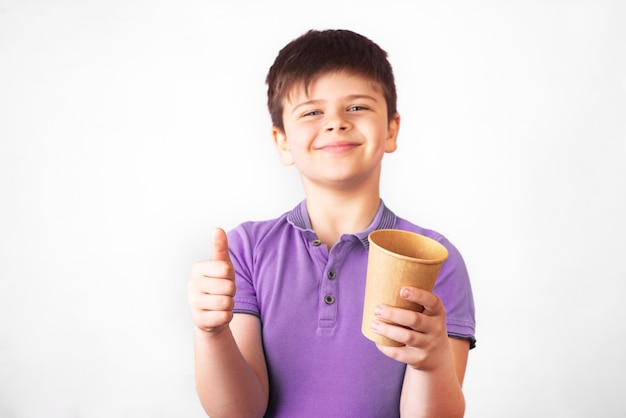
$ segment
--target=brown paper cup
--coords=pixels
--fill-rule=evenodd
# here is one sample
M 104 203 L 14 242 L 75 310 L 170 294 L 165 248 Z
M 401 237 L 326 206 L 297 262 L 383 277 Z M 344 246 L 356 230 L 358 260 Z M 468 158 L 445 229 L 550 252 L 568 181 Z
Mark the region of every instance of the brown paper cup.
M 374 315 L 375 308 L 379 303 L 420 312 L 423 310 L 423 306 L 400 298 L 400 290 L 405 286 L 410 286 L 432 291 L 443 263 L 448 258 L 448 251 L 443 245 L 432 239 L 416 233 L 400 230 L 385 229 L 375 231 L 369 234 L 369 249 L 362 329 L 363 335 L 374 342 L 389 346 L 402 346 L 403 344 L 377 334 L 371 330 L 371 322 L 381 320 Z

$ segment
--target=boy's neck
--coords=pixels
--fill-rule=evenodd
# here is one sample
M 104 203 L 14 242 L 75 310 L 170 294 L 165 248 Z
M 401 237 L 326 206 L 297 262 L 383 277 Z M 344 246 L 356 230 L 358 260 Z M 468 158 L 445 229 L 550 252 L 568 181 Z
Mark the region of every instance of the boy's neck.
M 371 224 L 378 210 L 380 203 L 379 189 L 367 192 L 351 193 L 339 192 L 331 193 L 318 191 L 318 193 L 308 191 L 306 203 L 311 224 L 319 239 L 330 248 L 337 242 L 342 234 L 350 234 L 363 231 Z

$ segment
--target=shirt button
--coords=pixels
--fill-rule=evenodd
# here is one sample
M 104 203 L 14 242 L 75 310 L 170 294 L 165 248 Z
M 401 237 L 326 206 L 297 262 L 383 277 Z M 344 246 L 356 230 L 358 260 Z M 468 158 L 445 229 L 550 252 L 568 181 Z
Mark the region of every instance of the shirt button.
M 316 239 L 312 241 L 312 245 L 315 246 L 319 246 L 321 245 L 321 241 L 318 239 Z
M 329 294 L 327 294 L 326 296 L 325 294 L 324 300 L 327 305 L 332 305 L 335 301 L 335 297 L 333 295 Z
M 333 280 L 336 278 L 336 272 L 332 269 L 328 271 L 327 274 L 328 279 Z

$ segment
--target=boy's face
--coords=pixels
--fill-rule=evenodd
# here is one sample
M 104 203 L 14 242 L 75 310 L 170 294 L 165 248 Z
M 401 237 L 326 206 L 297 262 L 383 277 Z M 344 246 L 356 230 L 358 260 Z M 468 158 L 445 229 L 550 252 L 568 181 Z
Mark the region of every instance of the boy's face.
M 284 102 L 283 118 L 284 132 L 274 127 L 273 134 L 282 162 L 287 165 L 295 165 L 305 181 L 321 185 L 347 187 L 361 184 L 369 179 L 378 183 L 381 161 L 385 152 L 395 152 L 400 119 L 398 114 L 388 121 L 386 101 L 380 89 L 366 78 L 343 72 L 322 74 L 310 84 L 307 92 L 302 84 L 293 89 Z

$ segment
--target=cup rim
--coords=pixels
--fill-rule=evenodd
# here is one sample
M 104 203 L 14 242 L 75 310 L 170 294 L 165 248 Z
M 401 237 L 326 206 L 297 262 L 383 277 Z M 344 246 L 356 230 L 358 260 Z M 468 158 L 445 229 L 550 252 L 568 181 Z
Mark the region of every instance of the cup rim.
M 374 246 L 384 253 L 394 257 L 408 261 L 421 263 L 422 264 L 439 264 L 444 262 L 448 257 L 448 251 L 446 247 L 436 240 L 416 232 L 397 229 L 379 229 L 368 233 L 368 239 L 370 246 Z M 410 256 L 391 251 L 383 247 L 375 241 L 375 235 L 379 233 L 388 233 L 390 232 L 416 236 L 420 239 L 424 240 L 437 247 L 442 251 L 442 256 L 432 259 L 427 259 Z

